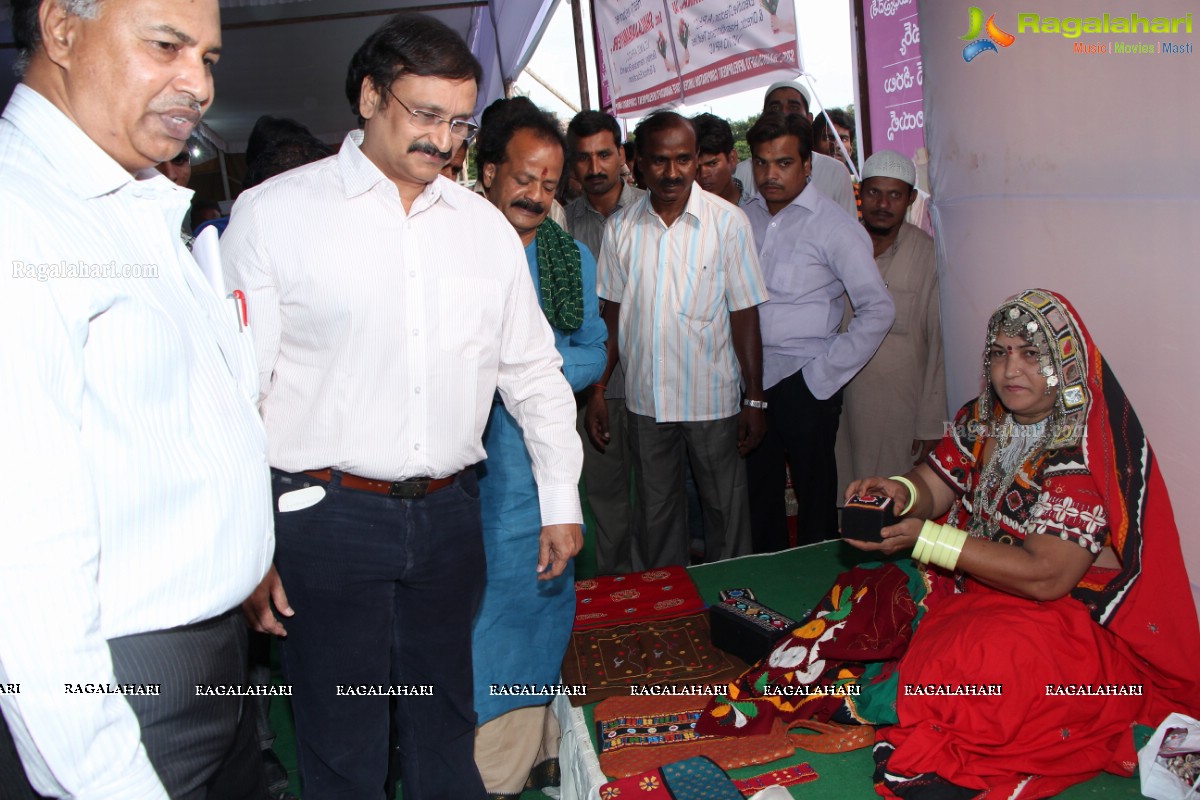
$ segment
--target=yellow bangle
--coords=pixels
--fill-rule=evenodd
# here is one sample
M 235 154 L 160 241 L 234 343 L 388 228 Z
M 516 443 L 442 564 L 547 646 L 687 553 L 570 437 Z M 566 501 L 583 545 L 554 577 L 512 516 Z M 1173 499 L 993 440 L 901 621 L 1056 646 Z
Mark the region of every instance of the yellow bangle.
M 930 560 L 937 565 L 951 571 L 955 569 L 963 547 L 968 537 L 967 533 L 948 525 L 941 525 L 941 534 L 936 542 L 937 547 Z
M 928 557 L 932 548 L 934 538 L 940 533 L 939 526 L 931 520 L 926 520 L 923 526 L 917 541 L 913 549 L 911 557 L 920 563 L 928 563 Z
M 909 512 L 919 500 L 920 494 L 913 482 L 905 477 L 896 475 L 889 478 L 906 486 L 909 492 L 909 498 L 908 502 L 903 509 L 899 512 L 897 516 L 903 516 Z

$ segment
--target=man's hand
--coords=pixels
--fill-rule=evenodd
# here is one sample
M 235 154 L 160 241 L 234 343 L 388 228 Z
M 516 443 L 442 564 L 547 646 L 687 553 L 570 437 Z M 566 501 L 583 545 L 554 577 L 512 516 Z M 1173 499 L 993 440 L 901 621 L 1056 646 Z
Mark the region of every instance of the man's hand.
M 254 631 L 286 637 L 287 631 L 273 612 L 272 607 L 285 617 L 292 617 L 295 612 L 290 606 L 281 580 L 273 564 L 266 575 L 248 599 L 243 602 L 242 607 L 243 613 L 249 625 Z
M 562 574 L 569 560 L 581 550 L 583 545 L 582 526 L 574 523 L 542 526 L 539 545 L 539 555 L 537 571 L 539 580 L 552 580 Z
M 611 439 L 608 411 L 603 389 L 592 387 L 588 394 L 585 412 L 585 429 L 591 443 L 600 453 L 604 453 Z
M 740 456 L 744 458 L 760 444 L 765 435 L 767 429 L 766 414 L 765 410 L 746 406 L 740 412 L 738 422 L 738 430 L 737 449 Z

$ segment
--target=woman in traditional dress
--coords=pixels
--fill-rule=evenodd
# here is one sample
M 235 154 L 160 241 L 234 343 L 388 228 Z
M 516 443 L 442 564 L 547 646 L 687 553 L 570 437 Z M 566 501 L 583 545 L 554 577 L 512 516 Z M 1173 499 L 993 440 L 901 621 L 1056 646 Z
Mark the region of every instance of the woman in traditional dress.
M 876 789 L 884 797 L 968 798 L 990 788 L 998 798 L 1049 797 L 1102 771 L 1132 776 L 1136 762 L 1131 723 L 1157 726 L 1171 710 L 1200 715 L 1200 633 L 1170 502 L 1154 456 L 1128 400 L 1069 302 L 1046 290 L 1030 290 L 1009 299 L 989 319 L 984 360 L 985 392 L 960 410 L 952 428 L 926 462 L 903 476 L 855 480 L 846 494 L 887 494 L 903 512 L 901 522 L 884 530 L 882 543 L 848 542 L 861 549 L 892 553 L 911 550 L 913 559 L 928 565 L 928 609 L 899 665 L 898 725 L 881 730 L 876 745 Z M 997 685 L 1001 694 L 954 694 Z

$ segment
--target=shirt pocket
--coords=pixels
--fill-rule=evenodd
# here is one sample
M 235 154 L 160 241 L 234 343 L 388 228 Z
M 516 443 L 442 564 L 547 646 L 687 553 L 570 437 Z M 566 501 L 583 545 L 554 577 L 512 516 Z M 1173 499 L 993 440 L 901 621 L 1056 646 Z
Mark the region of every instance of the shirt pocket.
M 722 301 L 724 297 L 723 277 L 716 266 L 702 262 L 695 264 L 688 264 L 674 270 L 673 279 L 677 310 L 681 317 L 695 322 L 709 323 L 716 319 L 723 306 Z

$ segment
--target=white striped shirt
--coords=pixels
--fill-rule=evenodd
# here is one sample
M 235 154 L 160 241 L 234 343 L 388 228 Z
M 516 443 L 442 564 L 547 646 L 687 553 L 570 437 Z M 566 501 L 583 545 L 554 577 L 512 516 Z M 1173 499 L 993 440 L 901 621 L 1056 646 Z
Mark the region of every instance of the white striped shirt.
M 0 353 L 0 453 L 0 505 L 6 518 L 0 580 L 0 683 L 20 683 L 20 694 L 0 694 L 0 700 L 31 782 L 44 795 L 96 798 L 166 798 L 141 744 L 138 720 L 120 695 L 65 696 L 64 683 L 115 683 L 106 639 L 179 626 L 215 616 L 242 603 L 264 575 L 273 551 L 271 501 L 264 430 L 257 417 L 252 341 L 238 330 L 231 304 L 213 292 L 179 238 L 180 224 L 193 195 L 150 168 L 133 178 L 47 100 L 24 85 L 18 85 L 0 123 L 0 258 L 5 285 L 0 291 L 0 323 L 6 347 Z
M 620 356 L 626 371 L 626 405 L 632 412 L 664 422 L 725 419 L 739 412 L 741 373 L 732 345 L 730 313 L 762 304 L 767 297 L 750 226 L 742 210 L 693 184 L 683 212 L 668 228 L 653 209 L 650 193 L 615 213 L 607 221 L 598 264 L 598 295 L 620 305 L 618 336 Z
M 228 287 L 245 289 L 260 366 L 260 406 L 267 430 L 271 466 L 290 472 L 331 467 L 368 478 L 390 481 L 425 476 L 444 477 L 483 460 L 482 436 L 497 389 L 524 431 L 539 489 L 543 524 L 582 522 L 577 486 L 583 453 L 575 425 L 575 403 L 529 273 L 524 249 L 508 220 L 484 198 L 440 176 L 427 186 L 406 214 L 395 185 L 360 151 L 361 130 L 349 133 L 337 155 L 283 174 L 241 195 L 221 241 Z

